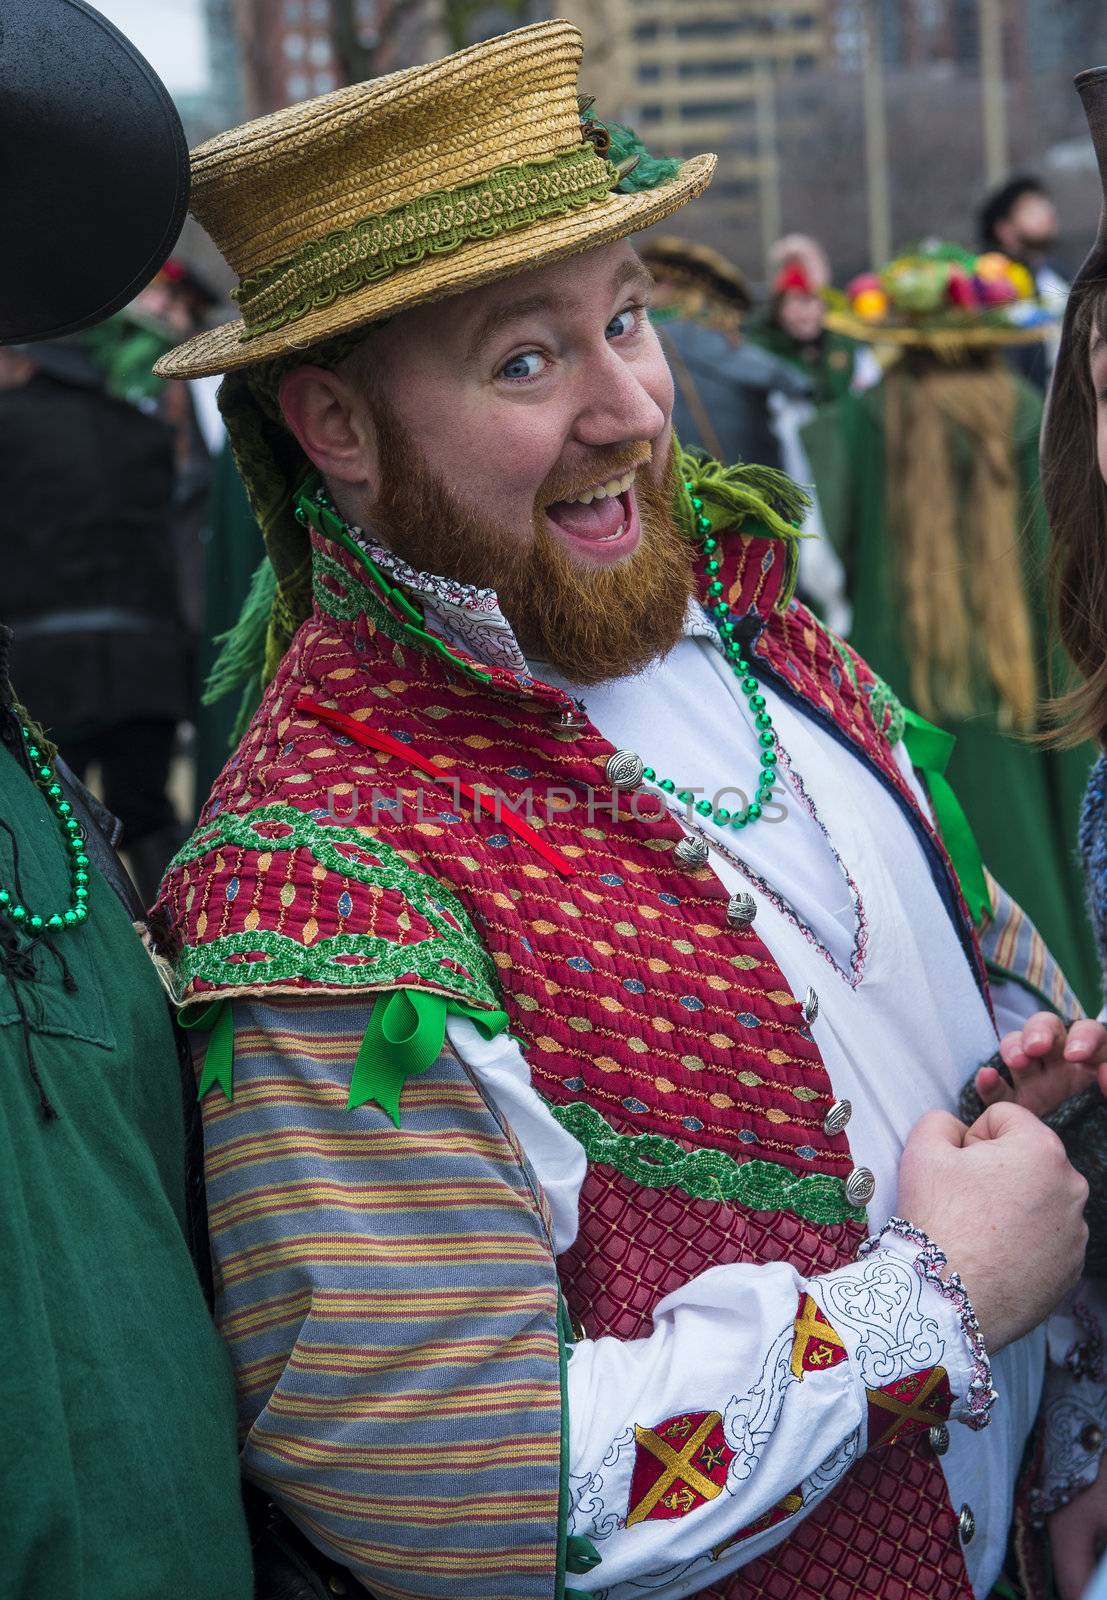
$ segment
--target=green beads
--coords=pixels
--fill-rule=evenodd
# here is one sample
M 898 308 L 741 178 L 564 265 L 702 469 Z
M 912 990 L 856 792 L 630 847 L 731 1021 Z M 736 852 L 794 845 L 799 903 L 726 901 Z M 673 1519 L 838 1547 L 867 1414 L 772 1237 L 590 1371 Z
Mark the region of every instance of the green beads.
M 695 494 L 693 480 L 684 480 L 684 486 L 690 497 L 698 532 L 703 535 L 702 548 L 706 556 L 705 573 L 708 579 L 706 608 L 716 620 L 724 655 L 747 698 L 758 735 L 760 770 L 755 798 L 741 812 L 733 812 L 706 799 L 694 800 L 694 791 L 684 788 L 677 792 L 675 780 L 659 777 L 653 766 L 644 766 L 642 774 L 645 781 L 655 784 L 663 793 L 674 796 L 681 804 L 692 807 L 699 816 L 712 819 L 718 825 L 741 829 L 761 818 L 776 780 L 778 759 L 776 735 L 759 682 L 737 637 L 738 628 L 725 597 L 725 585 L 718 575 L 721 571 L 721 562 L 715 557 L 719 542 L 711 534 L 711 521 L 703 512 L 703 499 Z
M 23 726 L 21 730 L 34 777 L 57 818 L 69 850 L 69 864 L 71 884 L 70 902 L 66 909 L 45 916 L 32 910 L 13 898 L 11 891 L 0 887 L 0 913 L 35 936 L 52 933 L 77 926 L 87 919 L 89 890 L 88 858 L 82 829 L 48 760 L 34 742 L 29 727 Z

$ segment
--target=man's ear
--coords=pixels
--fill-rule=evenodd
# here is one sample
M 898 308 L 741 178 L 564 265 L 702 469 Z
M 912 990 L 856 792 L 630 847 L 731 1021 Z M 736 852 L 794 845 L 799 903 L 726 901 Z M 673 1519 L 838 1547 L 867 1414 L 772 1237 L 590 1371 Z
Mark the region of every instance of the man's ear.
M 374 499 L 378 488 L 378 453 L 376 431 L 367 405 L 348 381 L 333 370 L 307 365 L 292 369 L 279 383 L 278 398 L 285 422 L 310 460 L 328 481 L 347 484 L 367 492 Z

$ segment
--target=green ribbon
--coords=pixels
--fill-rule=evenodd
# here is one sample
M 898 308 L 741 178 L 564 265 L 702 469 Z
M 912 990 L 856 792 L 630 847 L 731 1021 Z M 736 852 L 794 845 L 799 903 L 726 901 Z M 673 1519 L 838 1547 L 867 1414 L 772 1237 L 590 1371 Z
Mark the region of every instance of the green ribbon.
M 201 1099 L 214 1083 L 220 1085 L 228 1102 L 233 1100 L 233 1063 L 234 1041 L 233 1013 L 230 1004 L 223 1000 L 216 1000 L 198 1010 L 191 1010 L 187 1018 L 183 1012 L 178 1013 L 178 1022 L 183 1029 L 206 1032 L 210 1034 L 202 1072 L 197 1091 L 197 1100 Z
M 567 1546 L 566 1571 L 579 1576 L 590 1572 L 601 1564 L 601 1557 L 593 1542 L 584 1535 L 574 1535 L 568 1537 Z
M 406 1079 L 423 1073 L 443 1052 L 447 1014 L 468 1017 L 488 1041 L 508 1028 L 507 1012 L 477 1008 L 455 999 L 412 989 L 399 989 L 377 997 L 359 1049 L 352 1076 L 347 1109 L 352 1110 L 369 1101 L 376 1102 L 399 1128 L 400 1096 Z
M 923 774 L 934 810 L 938 830 L 949 856 L 974 923 L 978 929 L 991 909 L 991 899 L 980 851 L 963 808 L 944 774 L 956 742 L 955 736 L 927 721 L 914 711 L 904 707 L 904 742 L 911 764 Z

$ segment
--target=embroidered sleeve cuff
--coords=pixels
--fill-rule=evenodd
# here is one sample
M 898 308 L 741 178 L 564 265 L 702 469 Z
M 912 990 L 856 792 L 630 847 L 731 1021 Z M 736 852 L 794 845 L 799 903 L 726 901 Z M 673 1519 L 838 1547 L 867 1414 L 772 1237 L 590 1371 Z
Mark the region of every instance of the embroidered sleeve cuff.
M 942 1366 L 949 1397 L 948 1417 L 979 1430 L 987 1425 L 997 1394 L 992 1381 L 991 1364 L 967 1290 L 956 1272 L 943 1276 L 948 1261 L 941 1249 L 921 1230 L 900 1218 L 892 1217 L 879 1234 L 863 1243 L 858 1258 L 871 1259 L 885 1253 L 909 1264 L 926 1290 L 924 1303 L 946 1334 Z

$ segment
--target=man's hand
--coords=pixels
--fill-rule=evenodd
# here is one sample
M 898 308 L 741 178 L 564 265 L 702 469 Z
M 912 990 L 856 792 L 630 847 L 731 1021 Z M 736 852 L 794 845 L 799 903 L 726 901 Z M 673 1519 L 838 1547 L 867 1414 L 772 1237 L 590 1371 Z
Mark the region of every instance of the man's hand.
M 986 1106 L 1010 1100 L 1042 1117 L 1092 1083 L 1098 1070 L 1101 1089 L 1107 1095 L 1107 1027 L 1089 1018 L 1076 1022 L 1067 1032 L 1059 1016 L 1045 1011 L 1034 1014 L 1019 1030 L 1007 1034 L 1000 1043 L 1000 1054 L 1015 1082 L 1009 1086 L 993 1067 L 981 1067 L 975 1078 L 976 1089 Z
M 1057 1590 L 1061 1600 L 1080 1600 L 1093 1576 L 1100 1557 L 1107 1546 L 1107 1457 L 1103 1457 L 1096 1480 L 1064 1506 L 1050 1516 L 1047 1523 Z
M 1040 1324 L 1080 1275 L 1088 1236 L 1082 1213 L 1089 1192 L 1085 1180 L 1070 1166 L 1059 1138 L 1026 1109 L 1008 1102 L 990 1106 L 969 1130 L 948 1113 L 936 1111 L 923 1116 L 909 1135 L 899 1167 L 898 1214 L 926 1232 L 947 1256 L 951 1268 L 959 1273 L 971 1298 L 988 1350 L 994 1353 Z

